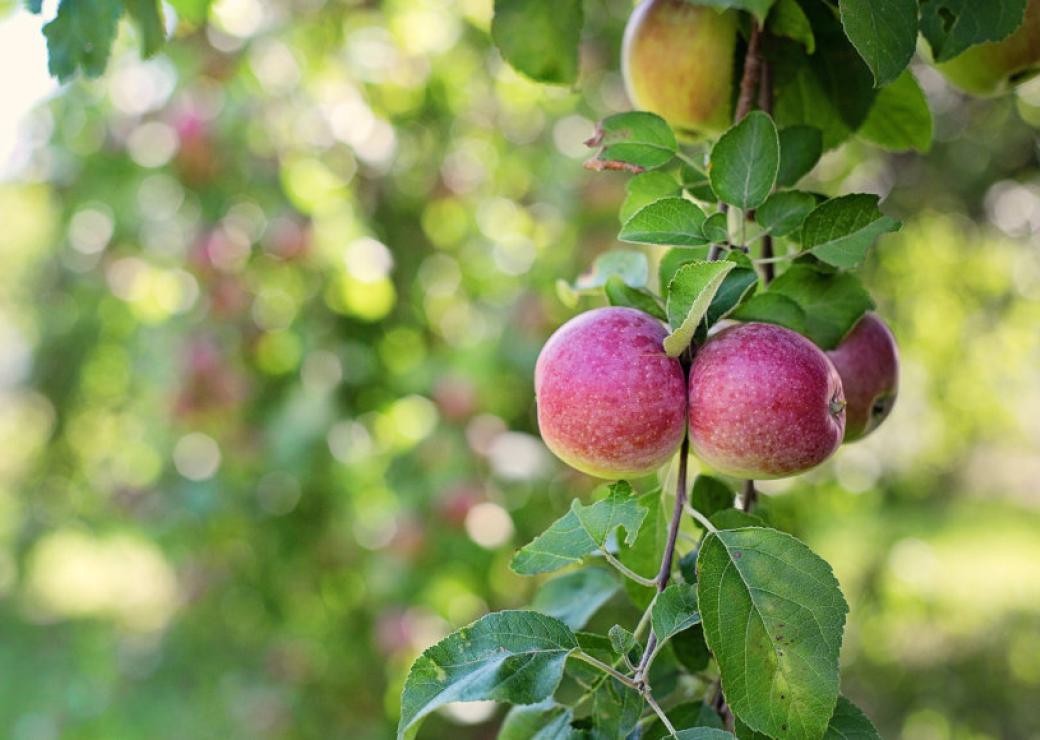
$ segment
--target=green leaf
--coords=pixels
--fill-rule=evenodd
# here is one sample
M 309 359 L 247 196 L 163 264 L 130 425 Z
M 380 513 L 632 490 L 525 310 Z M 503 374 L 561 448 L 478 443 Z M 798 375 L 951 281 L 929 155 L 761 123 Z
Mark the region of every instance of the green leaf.
M 815 53 L 815 40 L 810 21 L 796 0 L 778 0 L 769 15 L 767 23 L 767 28 L 772 35 L 791 39 L 798 42 L 805 47 L 806 51 L 810 54 Z
M 605 663 L 612 663 L 616 658 L 609 640 L 605 635 L 583 631 L 575 631 L 579 646 L 583 652 Z M 566 669 L 567 674 L 583 685 L 588 686 L 598 685 L 606 680 L 607 676 L 604 672 L 584 661 L 576 658 L 572 655 L 568 661 Z
M 780 151 L 777 130 L 771 118 L 761 111 L 753 111 L 724 134 L 713 147 L 710 157 L 709 177 L 713 190 L 722 201 L 744 209 L 755 208 L 763 202 L 774 187 L 779 169 Z
M 513 68 L 536 81 L 555 84 L 571 84 L 577 81 L 579 68 L 579 46 L 583 17 L 581 0 L 495 0 L 491 31 L 491 36 L 503 57 Z
M 701 230 L 706 216 L 697 205 L 687 199 L 679 197 L 671 197 L 657 200 L 640 209 L 624 224 L 618 236 L 619 241 L 634 243 L 680 246 L 698 246 L 706 244 L 707 240 Z
M 570 724 L 573 717 L 571 709 L 550 700 L 539 704 L 514 706 L 507 714 L 497 736 L 497 740 L 570 740 L 572 732 Z
M 50 74 L 63 82 L 69 79 L 79 70 L 89 77 L 98 77 L 104 72 L 123 8 L 119 0 L 61 0 L 57 16 L 42 29 L 47 41 L 49 59 L 48 66 Z
M 654 295 L 645 289 L 631 287 L 625 284 L 621 278 L 615 275 L 610 277 L 604 287 L 609 305 L 635 308 L 666 322 L 667 317 L 664 310 Z
M 595 259 L 590 270 L 577 278 L 573 287 L 579 291 L 591 291 L 602 287 L 615 275 L 625 284 L 635 288 L 646 286 L 649 276 L 649 267 L 646 255 L 640 251 L 619 249 L 606 251 Z
M 989 0 L 983 3 L 976 0 L 933 0 L 920 5 L 921 14 L 920 27 L 931 48 L 935 62 L 943 62 L 953 58 L 974 45 L 986 42 L 999 41 L 1014 32 L 1022 23 L 1028 0 Z
M 671 643 L 673 652 L 678 662 L 691 673 L 695 674 L 706 669 L 710 661 L 710 653 L 705 642 L 703 634 L 703 627 L 700 623 L 673 636 Z
M 926 97 L 912 73 L 908 69 L 894 82 L 881 89 L 867 119 L 858 133 L 860 137 L 890 151 L 901 151 L 913 149 L 923 153 L 931 148 L 933 132 L 933 121 Z
M 834 148 L 850 136 L 866 119 L 877 92 L 870 70 L 846 37 L 836 14 L 826 2 L 801 3 L 812 25 L 816 42 L 816 54 L 809 55 L 801 45 L 784 39 L 777 39 L 770 56 L 774 73 L 774 119 L 780 128 L 798 124 L 814 126 L 821 131 L 824 149 Z
M 735 500 L 734 493 L 726 483 L 719 479 L 708 475 L 701 474 L 695 479 L 690 495 L 690 504 L 694 509 L 708 517 L 720 511 L 732 508 Z
M 690 729 L 678 730 L 675 736 L 676 740 L 734 740 L 734 736 L 730 733 L 720 729 L 704 727 L 698 727 Z
M 700 615 L 698 611 L 696 588 L 692 585 L 676 583 L 670 585 L 655 598 L 651 613 L 651 624 L 659 644 L 663 644 L 674 635 L 700 622 Z
M 613 625 L 608 632 L 608 636 L 610 640 L 614 652 L 620 655 L 627 654 L 637 647 L 638 643 L 633 633 L 619 625 Z
M 706 640 L 719 664 L 727 702 L 737 716 L 753 730 L 784 738 L 818 738 L 824 735 L 838 696 L 838 656 L 848 607 L 829 565 L 796 538 L 773 529 L 747 528 L 709 533 L 700 548 L 698 593 Z
M 35 14 L 39 14 L 42 10 L 43 0 L 26 0 L 25 4 L 28 11 Z
M 673 131 L 664 119 L 653 113 L 634 111 L 612 115 L 600 121 L 593 136 L 585 144 L 599 149 L 595 157 L 584 164 L 587 168 L 595 170 L 622 170 L 639 173 L 663 166 L 672 160 L 677 150 L 677 144 Z
M 636 175 L 629 180 L 626 185 L 626 196 L 619 211 L 619 218 L 622 224 L 629 220 L 638 210 L 661 198 L 682 196 L 682 189 L 679 183 L 672 174 L 658 171 L 651 171 Z
M 869 718 L 854 704 L 843 696 L 839 696 L 838 700 L 823 740 L 880 740 L 880 735 Z
M 688 347 L 699 324 L 702 320 L 728 272 L 735 267 L 735 263 L 728 261 L 718 261 L 708 262 L 696 261 L 681 267 L 676 273 L 669 286 L 666 310 L 673 332 L 662 342 L 668 356 L 677 357 Z
M 734 717 L 734 730 L 738 740 L 772 740 L 771 736 L 757 732 L 751 729 L 741 721 L 739 717 Z
M 776 0 L 696 0 L 696 5 L 709 6 L 719 8 L 730 8 L 738 10 L 743 10 L 752 13 L 758 19 L 759 23 L 764 23 L 771 8 Z
M 619 526 L 626 530 L 628 544 L 632 543 L 648 511 L 632 494 L 629 484 L 623 481 L 610 486 L 608 497 L 585 507 L 576 499 L 572 501 L 570 511 L 551 525 L 547 530 L 517 552 L 511 563 L 511 568 L 520 575 L 531 575 L 551 571 L 580 562 L 587 555 L 603 547 L 609 535 Z
M 784 295 L 770 291 L 763 293 L 759 293 L 740 306 L 730 317 L 745 322 L 755 321 L 780 325 L 802 334 L 806 334 L 806 313 L 795 301 Z
M 697 550 L 695 549 L 683 555 L 679 560 L 679 568 L 683 581 L 687 583 L 696 583 L 696 560 Z
M 661 259 L 658 269 L 658 277 L 662 295 L 666 300 L 668 288 L 677 271 L 683 266 L 699 260 L 707 259 L 707 247 L 701 248 L 676 248 L 667 250 Z
M 806 218 L 816 207 L 816 198 L 812 194 L 800 191 L 780 191 L 772 194 L 755 212 L 755 219 L 758 224 L 775 236 L 785 236 L 801 228 Z
M 635 538 L 634 544 L 630 541 L 621 550 L 619 558 L 623 564 L 644 577 L 654 578 L 657 574 L 667 539 L 668 520 L 662 506 L 660 490 L 640 496 L 637 500 L 639 506 L 646 510 L 646 515 Z M 630 579 L 624 579 L 624 586 L 630 598 L 637 607 L 641 609 L 648 607 L 656 594 L 655 589 L 641 585 Z
M 562 677 L 567 656 L 579 646 L 575 636 L 564 622 L 532 611 L 504 611 L 490 614 L 451 634 L 422 653 L 412 666 L 405 682 L 401 702 L 401 715 L 397 730 L 399 739 L 433 710 L 450 702 L 488 700 L 527 704 L 543 701 L 554 693 Z
M 804 176 L 809 173 L 819 160 L 823 151 L 823 135 L 819 128 L 807 125 L 791 125 L 779 130 L 780 149 L 781 153 L 779 173 L 777 179 L 777 187 L 792 187 Z
M 918 11 L 917 0 L 840 0 L 840 14 L 845 33 L 872 71 L 876 85 L 880 87 L 896 79 L 907 67 L 915 51 L 918 25 Z
M 625 738 L 636 726 L 644 708 L 644 700 L 638 692 L 622 684 L 614 678 L 607 678 L 593 693 L 590 718 L 595 730 L 593 737 L 599 739 Z
M 138 28 L 141 35 L 142 56 L 149 57 L 153 55 L 161 48 L 165 41 L 165 29 L 162 9 L 160 0 L 123 0 L 128 13 Z
M 547 581 L 539 588 L 531 604 L 533 610 L 559 619 L 572 629 L 579 629 L 585 626 L 588 621 L 619 589 L 619 582 L 612 572 L 599 567 L 590 567 L 565 574 Z
M 794 264 L 774 280 L 766 294 L 781 296 L 793 302 L 800 310 L 796 323 L 800 322 L 799 327 L 780 319 L 769 322 L 783 325 L 805 335 L 823 349 L 833 349 L 859 320 L 865 312 L 875 307 L 873 301 L 856 276 L 848 273 L 825 272 L 805 264 Z
M 802 246 L 821 260 L 836 267 L 846 269 L 858 266 L 864 260 L 867 251 L 881 234 L 898 230 L 902 224 L 895 220 L 882 214 L 878 208 L 879 199 L 877 195 L 861 194 L 851 194 L 826 201 L 815 208 L 804 221 L 802 236 Z
M 728 218 L 726 213 L 721 212 L 717 212 L 708 217 L 703 224 L 702 229 L 705 239 L 711 243 L 718 244 L 722 244 L 727 242 L 729 238 L 728 229 Z
M 736 266 L 726 274 L 708 309 L 701 327 L 705 330 L 729 314 L 745 299 L 758 283 L 758 275 L 747 255 L 737 251 L 731 251 L 727 257 L 727 261 L 733 262 Z
M 717 203 L 717 198 L 712 190 L 706 173 L 685 161 L 680 170 L 680 175 L 683 187 L 691 196 L 700 201 L 707 203 Z
M 703 702 L 688 702 L 674 707 L 666 712 L 669 719 L 674 726 L 679 729 L 690 729 L 702 727 L 723 730 L 722 720 L 712 707 Z M 672 737 L 659 719 L 648 727 L 641 740 L 661 740 Z

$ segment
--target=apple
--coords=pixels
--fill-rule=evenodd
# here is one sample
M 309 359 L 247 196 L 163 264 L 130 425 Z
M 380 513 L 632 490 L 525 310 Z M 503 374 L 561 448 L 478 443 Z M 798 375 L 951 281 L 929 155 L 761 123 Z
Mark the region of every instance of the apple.
M 889 327 L 873 312 L 865 314 L 834 351 L 827 352 L 829 357 L 840 375 L 847 403 L 845 441 L 850 442 L 864 437 L 876 428 L 889 414 L 896 399 L 898 388 L 899 360 L 897 345 Z
M 622 48 L 622 71 L 627 93 L 634 106 L 660 115 L 682 134 L 692 138 L 719 135 L 731 125 L 735 50 L 737 35 L 737 13 L 695 5 L 685 0 L 643 0 L 634 10 L 626 25 Z
M 636 477 L 653 472 L 672 457 L 683 439 L 686 418 L 684 373 L 679 361 L 666 355 L 662 343 L 667 333 L 662 324 L 649 315 L 631 308 L 613 307 L 587 311 L 565 323 L 548 340 L 538 358 L 535 371 L 535 389 L 539 426 L 544 443 L 564 462 L 589 475 L 609 479 Z
M 747 323 L 728 328 L 708 340 L 695 354 L 689 374 L 689 423 L 691 447 L 698 457 L 717 472 L 741 478 L 756 479 L 782 478 L 809 470 L 824 461 L 841 445 L 845 424 L 845 404 L 840 377 L 826 355 L 806 338 L 784 327 L 761 323 Z
M 1023 22 L 1019 29 L 1003 40 L 974 46 L 951 60 L 937 65 L 938 70 L 953 84 L 967 92 L 979 95 L 990 95 L 1002 92 L 1034 76 L 1040 69 L 1040 0 L 1029 0 Z

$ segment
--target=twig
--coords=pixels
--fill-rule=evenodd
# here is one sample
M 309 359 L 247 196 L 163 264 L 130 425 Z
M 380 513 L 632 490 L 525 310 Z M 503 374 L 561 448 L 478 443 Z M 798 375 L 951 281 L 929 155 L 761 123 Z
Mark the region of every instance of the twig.
M 669 528 L 668 537 L 661 564 L 656 580 L 656 589 L 659 594 L 666 588 L 670 579 L 672 563 L 674 558 L 674 551 L 686 499 L 687 472 L 689 452 L 689 437 L 687 433 L 683 438 L 679 454 L 679 467 L 676 484 L 676 500 Z M 636 673 L 636 681 L 645 682 L 646 671 L 651 657 L 657 645 L 657 636 L 651 631 L 646 647 Z
M 643 693 L 644 697 L 658 716 L 660 720 L 667 730 L 671 737 L 677 737 L 676 730 L 667 717 L 647 688 Z
M 759 85 L 762 65 L 762 60 L 759 52 L 761 32 L 758 22 L 753 18 L 751 22 L 751 30 L 744 62 L 744 69 L 740 87 L 740 92 L 735 112 L 734 120 L 738 122 L 749 113 L 755 101 L 760 95 Z
M 716 532 L 717 528 L 713 525 L 707 517 L 687 503 L 684 508 L 685 511 L 708 531 L 711 532 Z
M 626 566 L 606 549 L 599 550 L 606 560 L 624 576 L 644 586 L 651 587 L 656 587 L 656 580 L 642 576 Z
M 768 61 L 762 60 L 760 76 L 759 96 L 758 100 L 759 106 L 762 110 L 771 115 L 773 108 L 773 92 L 772 69 Z M 764 237 L 762 247 L 762 257 L 767 260 L 771 259 L 774 255 L 772 235 L 767 233 Z M 767 286 L 775 277 L 775 267 L 771 261 L 762 262 L 763 279 Z
M 773 90 L 772 69 L 770 63 L 759 53 L 760 63 L 760 81 L 758 101 L 759 108 L 771 115 L 773 108 Z
M 633 679 L 621 673 L 611 666 L 580 650 L 572 652 L 572 656 L 585 662 L 595 667 L 629 687 L 637 690 L 641 690 L 640 685 Z

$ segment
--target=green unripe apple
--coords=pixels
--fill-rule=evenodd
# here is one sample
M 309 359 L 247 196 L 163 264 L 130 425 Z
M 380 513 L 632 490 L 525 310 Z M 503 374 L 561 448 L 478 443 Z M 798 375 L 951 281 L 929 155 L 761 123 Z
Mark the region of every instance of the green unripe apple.
M 1040 70 L 1040 0 L 1029 0 L 1022 26 L 1008 37 L 1000 41 L 975 46 L 947 62 L 941 63 L 936 66 L 949 81 L 966 92 L 981 95 L 993 95 L 1004 91 L 1036 75 Z
M 684 0 L 642 0 L 629 18 L 624 35 L 622 51 L 622 71 L 628 95 L 635 107 L 660 115 L 682 134 L 688 137 L 719 135 L 731 125 L 735 46 L 737 35 L 737 16 L 735 12 L 694 5 Z

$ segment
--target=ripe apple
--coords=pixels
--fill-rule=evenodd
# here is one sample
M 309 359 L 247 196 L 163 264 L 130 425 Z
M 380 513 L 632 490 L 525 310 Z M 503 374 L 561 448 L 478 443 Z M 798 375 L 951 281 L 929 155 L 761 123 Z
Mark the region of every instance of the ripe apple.
M 1034 76 L 1040 69 L 1040 0 L 1029 0 L 1022 25 L 1019 29 L 1003 40 L 974 46 L 951 60 L 936 66 L 949 81 L 966 92 L 981 95 L 989 95 L 1002 92 Z
M 765 323 L 746 323 L 726 329 L 707 341 L 695 355 L 689 375 L 689 415 L 691 447 L 702 461 L 720 473 L 750 479 L 781 478 L 809 470 L 827 458 L 841 445 L 845 424 L 845 402 L 838 373 L 825 354 L 808 339 L 788 329 Z
M 866 314 L 836 348 L 827 353 L 841 378 L 847 404 L 846 411 L 845 441 L 850 442 L 866 436 L 885 419 L 893 407 L 898 390 L 899 357 L 895 339 L 886 324 L 873 312 Z
M 679 360 L 666 356 L 662 344 L 667 332 L 659 321 L 637 310 L 619 307 L 593 309 L 568 321 L 552 335 L 540 353 L 534 374 L 539 426 L 543 440 L 560 459 L 582 472 L 601 478 L 618 479 L 649 474 L 670 459 L 682 441 L 685 423 L 685 380 Z
M 693 137 L 720 134 L 731 125 L 735 46 L 737 35 L 737 13 L 695 5 L 685 0 L 642 0 L 630 16 L 624 33 L 622 51 L 622 71 L 628 95 L 634 106 L 660 115 L 683 134 Z

